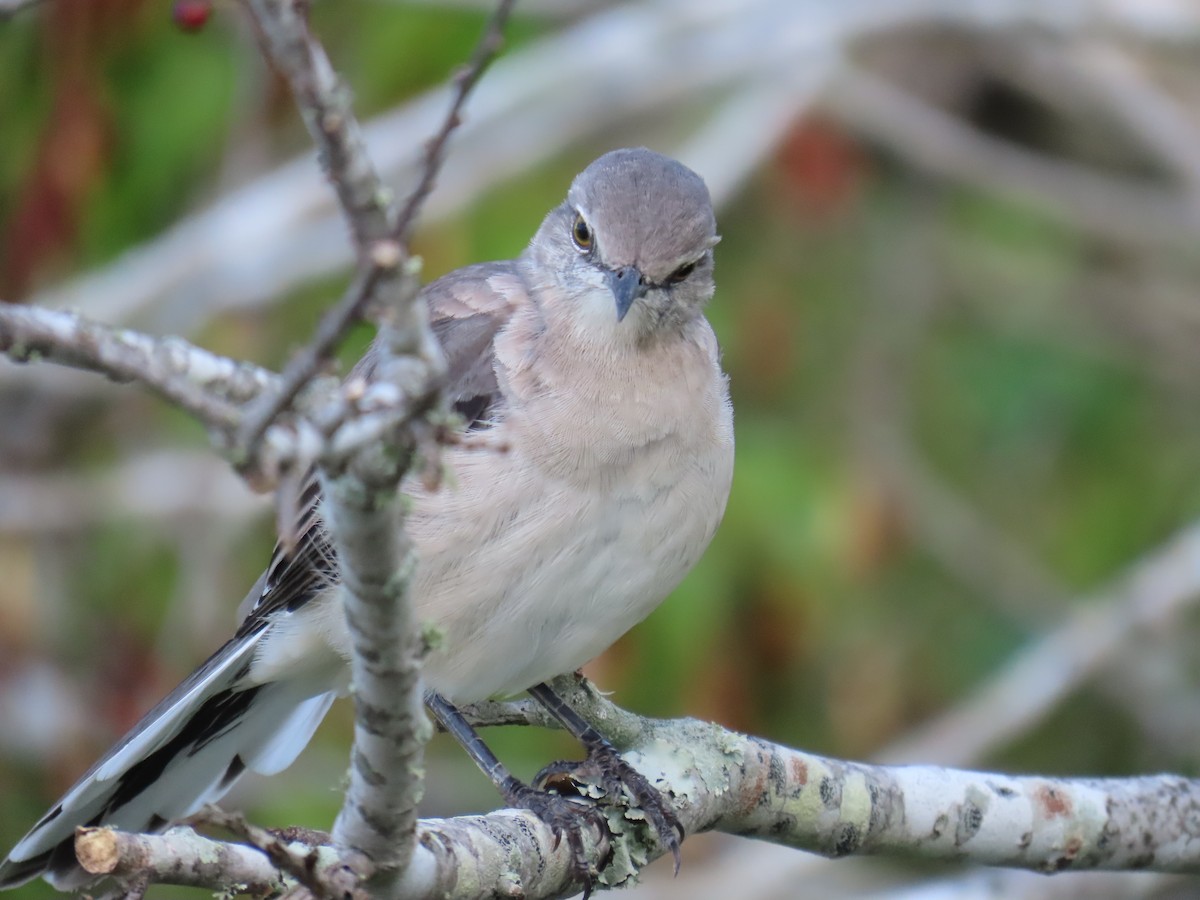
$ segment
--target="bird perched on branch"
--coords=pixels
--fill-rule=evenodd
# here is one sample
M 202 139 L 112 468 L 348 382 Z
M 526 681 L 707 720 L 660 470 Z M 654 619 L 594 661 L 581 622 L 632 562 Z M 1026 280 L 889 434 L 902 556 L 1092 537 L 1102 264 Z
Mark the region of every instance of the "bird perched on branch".
M 468 266 L 434 281 L 422 292 L 449 364 L 448 400 L 472 432 L 486 430 L 508 449 L 501 454 L 450 446 L 445 453 L 451 483 L 433 491 L 411 477 L 401 486 L 413 499 L 406 526 L 420 557 L 409 595 L 417 619 L 436 625 L 444 639 L 423 663 L 427 705 L 492 777 L 510 804 L 531 808 L 571 842 L 577 876 L 591 886 L 578 832 L 587 818 L 577 804 L 520 783 L 503 769 L 458 713 L 455 704 L 528 691 L 582 741 L 609 784 L 627 789 L 678 862 L 679 822 L 655 789 L 543 682 L 586 664 L 652 611 L 699 560 L 723 517 L 733 468 L 732 412 L 717 343 L 702 310 L 713 294 L 713 249 L 718 240 L 708 191 L 700 177 L 676 161 L 645 149 L 623 149 L 601 156 L 573 181 L 565 201 L 548 214 L 525 251 L 515 260 Z M 41 875 L 62 888 L 86 882 L 71 843 L 76 826 L 104 824 L 135 832 L 157 831 L 222 796 L 244 772 L 277 773 L 296 759 L 335 697 L 347 691 L 350 641 L 342 615 L 336 558 L 323 523 L 316 479 L 305 492 L 298 541 L 277 552 L 248 599 L 251 606 L 235 635 L 84 775 L 0 863 L 0 886 L 10 887 Z

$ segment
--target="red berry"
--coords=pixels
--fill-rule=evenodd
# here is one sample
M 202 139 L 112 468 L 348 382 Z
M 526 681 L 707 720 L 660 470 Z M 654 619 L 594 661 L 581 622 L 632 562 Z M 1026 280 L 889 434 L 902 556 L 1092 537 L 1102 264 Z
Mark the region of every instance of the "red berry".
M 184 32 L 195 32 L 204 27 L 212 14 L 212 3 L 208 0 L 175 0 L 172 13 L 173 21 Z

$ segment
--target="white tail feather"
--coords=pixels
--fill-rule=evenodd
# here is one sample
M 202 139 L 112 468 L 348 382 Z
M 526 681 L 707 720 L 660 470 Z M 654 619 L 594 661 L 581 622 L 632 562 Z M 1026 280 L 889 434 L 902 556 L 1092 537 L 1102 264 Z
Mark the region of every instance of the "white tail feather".
M 334 691 L 305 700 L 254 757 L 245 759 L 249 769 L 261 775 L 274 775 L 287 768 L 309 742 L 337 696 Z
M 278 682 L 256 685 L 245 678 L 264 631 L 241 636 L 225 645 L 201 668 L 141 720 L 135 728 L 68 791 L 56 807 L 23 838 L 0 865 L 0 887 L 10 887 L 43 874 L 59 888 L 75 887 L 87 880 L 75 864 L 71 844 L 76 826 L 100 823 L 138 832 L 156 831 L 220 798 L 247 768 L 270 775 L 288 766 L 305 746 L 334 699 L 328 676 L 318 672 Z
M 263 632 L 258 632 L 238 642 L 226 644 L 197 674 L 203 672 L 206 677 L 187 680 L 159 705 L 153 709 L 78 782 L 61 800 L 64 810 L 75 809 L 79 801 L 78 795 L 97 783 L 109 782 L 121 775 L 137 762 L 160 748 L 177 733 L 181 722 L 207 699 L 234 684 L 238 672 L 249 662 Z

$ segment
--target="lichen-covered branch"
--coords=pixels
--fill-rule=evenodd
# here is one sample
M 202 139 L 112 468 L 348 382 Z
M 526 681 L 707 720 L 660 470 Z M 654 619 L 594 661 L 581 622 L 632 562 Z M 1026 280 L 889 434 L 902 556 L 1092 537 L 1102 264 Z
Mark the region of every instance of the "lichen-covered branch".
M 126 329 L 111 328 L 74 313 L 0 302 L 0 352 L 17 361 L 40 359 L 99 372 L 116 381 L 142 383 L 212 428 L 227 430 L 235 427 L 239 419 L 238 405 L 274 387 L 278 376 L 251 364 L 214 355 L 178 338 L 157 338 Z
M 1065 779 L 966 771 L 927 766 L 875 766 L 818 756 L 694 720 L 649 720 L 630 715 L 582 686 L 567 689 L 572 703 L 593 718 L 608 723 L 638 768 L 666 791 L 688 833 L 715 830 L 763 839 L 831 857 L 865 854 L 902 855 L 940 861 L 1014 867 L 1046 873 L 1087 869 L 1200 873 L 1200 781 L 1169 775 L 1103 779 Z M 487 815 L 421 821 L 411 863 L 399 886 L 403 896 L 457 898 L 520 895 L 531 899 L 567 896 L 577 890 L 569 873 L 570 850 L 529 812 L 506 810 Z M 179 830 L 157 837 L 116 834 L 105 871 L 150 871 L 153 880 L 218 887 L 221 883 L 202 879 L 207 861 L 224 853 L 239 881 L 266 885 L 284 877 L 263 857 L 256 867 L 250 855 Z M 608 813 L 618 841 L 614 861 L 602 875 L 603 885 L 622 884 L 658 852 L 638 813 Z M 337 855 L 326 848 L 313 857 L 316 867 L 337 866 Z
M 560 728 L 559 723 L 539 704 L 531 700 L 513 700 L 509 701 L 483 701 L 464 705 L 458 708 L 471 724 L 477 727 L 484 727 L 506 725 L 531 725 L 549 728 Z
M 422 791 L 422 750 L 431 730 L 424 713 L 420 683 L 417 635 L 410 606 L 404 598 L 416 562 L 415 551 L 402 528 L 402 501 L 393 488 L 380 491 L 354 474 L 323 479 L 324 515 L 336 544 L 343 581 L 346 616 L 354 644 L 352 682 L 356 709 L 353 760 L 342 809 L 334 826 L 334 838 L 340 846 L 367 854 L 380 878 L 394 882 L 410 861 L 416 822 L 416 806 Z M 384 883 L 379 895 L 393 895 Z
M 209 886 L 217 884 L 237 884 L 252 892 L 269 892 L 283 886 L 285 878 L 264 853 L 250 846 L 206 839 L 185 828 L 178 828 L 159 836 L 114 831 L 107 828 L 81 828 L 76 832 L 75 843 L 76 856 L 84 870 L 93 875 L 125 878 L 148 872 L 153 882 L 197 886 Z M 330 850 L 325 856 L 335 856 Z
M 930 859 L 1025 868 L 1050 874 L 1069 869 L 1147 870 L 1200 873 L 1200 782 L 1170 775 L 1115 779 L 1064 779 L 971 772 L 928 766 L 887 767 L 834 761 L 749 738 L 728 746 L 739 765 L 723 770 L 717 777 L 731 776 L 729 791 L 748 805 L 731 808 L 725 797 L 713 805 L 704 827 L 753 835 L 833 857 L 855 853 L 912 855 Z

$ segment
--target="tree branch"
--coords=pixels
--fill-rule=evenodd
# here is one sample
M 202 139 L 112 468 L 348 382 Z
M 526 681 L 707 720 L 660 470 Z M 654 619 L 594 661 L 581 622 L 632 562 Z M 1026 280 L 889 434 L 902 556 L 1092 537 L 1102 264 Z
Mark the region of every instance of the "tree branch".
M 1111 585 L 1077 602 L 1059 626 L 1036 639 L 973 691 L 968 701 L 939 715 L 885 749 L 879 758 L 900 761 L 937 757 L 954 763 L 982 756 L 1004 741 L 1025 733 L 1051 709 L 1083 684 L 1138 636 L 1170 627 L 1200 600 L 1196 583 L 1195 560 L 1200 557 L 1200 525 L 1192 524 L 1121 574 Z
M 254 457 L 263 434 L 328 360 L 352 324 L 358 320 L 368 303 L 377 298 L 390 300 L 403 289 L 393 283 L 408 252 L 389 238 L 396 215 L 389 192 L 367 153 L 348 92 L 331 66 L 322 45 L 310 35 L 304 5 L 284 0 L 247 0 L 246 4 L 255 25 L 264 54 L 288 82 L 326 174 L 335 191 L 352 236 L 355 253 L 359 261 L 355 279 L 340 301 L 323 315 L 313 339 L 286 366 L 279 391 L 264 398 L 249 410 L 238 436 L 239 453 L 248 460 Z
M 829 110 L 852 126 L 891 146 L 916 168 L 978 184 L 993 192 L 1019 197 L 1046 214 L 1069 224 L 1137 247 L 1158 242 L 1170 245 L 1193 240 L 1200 227 L 1200 215 L 1190 197 L 1182 197 L 1170 187 L 1102 173 L 1087 167 L 1044 156 L 1008 142 L 992 138 L 914 96 L 860 70 L 852 70 L 837 83 Z
M 336 191 L 341 209 L 351 230 L 355 248 L 361 251 L 389 235 L 394 217 L 391 199 L 366 151 L 360 127 L 352 109 L 350 93 L 335 72 L 322 46 L 310 33 L 307 20 L 307 4 L 286 0 L 246 0 L 264 55 L 289 85 L 329 181 Z
M 303 389 L 329 360 L 351 325 L 356 321 L 365 305 L 376 294 L 385 278 L 393 277 L 402 255 L 399 246 L 385 240 L 374 247 L 367 262 L 360 265 L 354 279 L 339 302 L 323 315 L 311 341 L 294 355 L 282 373 L 278 390 L 261 396 L 247 410 L 237 437 L 238 457 L 247 460 L 255 458 L 264 433 L 294 401 Z M 402 279 L 415 281 L 416 271 L 409 271 Z
M 392 484 L 379 489 L 353 474 L 334 479 L 323 477 L 324 515 L 335 541 L 346 599 L 345 611 L 354 646 L 351 662 L 355 707 L 354 748 L 349 783 L 333 832 L 338 845 L 365 853 L 392 884 L 410 862 L 416 823 L 416 807 L 422 792 L 422 749 L 432 731 L 423 709 L 416 630 L 406 592 L 416 564 L 415 550 L 402 527 L 402 503 Z M 392 897 L 393 891 L 384 883 L 379 894 Z
M 573 705 L 610 724 L 630 743 L 629 758 L 670 797 L 688 833 L 712 830 L 755 837 L 831 857 L 889 853 L 947 862 L 1008 866 L 1046 873 L 1088 869 L 1200 873 L 1200 781 L 1165 775 L 1124 779 L 1068 779 L 1016 776 L 921 766 L 874 766 L 817 756 L 694 720 L 652 720 L 635 717 L 582 687 L 569 690 Z M 400 886 L 404 896 L 460 898 L 520 894 L 530 899 L 567 896 L 577 889 L 569 875 L 570 849 L 528 812 L 507 810 L 480 816 L 421 821 L 412 862 Z M 116 874 L 149 871 L 153 880 L 220 887 L 195 875 L 201 861 L 225 853 L 242 881 L 265 884 L 284 877 L 266 860 L 178 830 L 156 837 L 115 833 L 105 872 Z M 609 887 L 625 882 L 658 851 L 637 813 L 607 810 L 618 844 L 613 862 L 601 877 Z M 335 853 L 317 850 L 316 867 L 335 866 Z M 597 849 L 589 835 L 585 839 L 593 858 Z
M 157 338 L 125 329 L 112 328 L 71 313 L 0 302 L 0 351 L 17 362 L 41 358 L 69 366 L 99 372 L 118 382 L 140 382 L 211 427 L 227 431 L 235 427 L 239 419 L 238 405 L 273 388 L 278 376 L 251 364 L 217 356 L 175 337 Z

